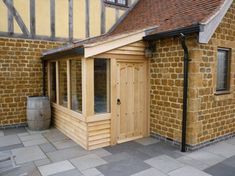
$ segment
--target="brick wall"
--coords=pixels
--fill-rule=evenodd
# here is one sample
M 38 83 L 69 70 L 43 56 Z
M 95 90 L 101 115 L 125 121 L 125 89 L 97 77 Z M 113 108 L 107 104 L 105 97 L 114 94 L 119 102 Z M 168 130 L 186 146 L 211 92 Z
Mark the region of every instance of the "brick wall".
M 199 44 L 197 36 L 187 36 L 187 44 L 190 52 L 189 77 L 189 88 L 188 93 L 189 97 L 188 108 L 187 137 L 187 144 L 194 146 L 210 141 L 219 137 L 235 133 L 235 2 L 232 6 L 208 44 Z M 156 52 L 150 63 L 151 109 L 150 115 L 151 117 L 151 134 L 158 135 L 181 142 L 182 105 L 183 89 L 183 51 L 177 38 L 171 38 L 157 41 Z M 217 51 L 219 47 L 223 47 L 232 49 L 231 68 L 231 76 L 230 93 L 222 95 L 215 95 L 216 86 Z
M 59 43 L 44 41 L 38 41 L 19 39 L 4 38 L 0 38 L 0 127 L 8 125 L 18 124 L 22 124 L 26 122 L 26 97 L 34 95 L 42 95 L 42 67 L 40 57 L 42 51 L 48 49 L 53 48 L 59 45 Z

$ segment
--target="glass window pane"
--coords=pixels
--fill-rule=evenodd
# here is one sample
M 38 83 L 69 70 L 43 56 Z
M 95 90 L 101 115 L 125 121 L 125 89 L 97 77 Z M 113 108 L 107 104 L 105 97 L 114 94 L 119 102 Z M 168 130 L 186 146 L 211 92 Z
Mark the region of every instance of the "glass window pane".
M 227 90 L 228 88 L 228 83 L 229 79 L 228 75 L 229 63 L 229 52 L 226 50 L 218 50 L 217 67 L 217 88 L 216 86 L 217 91 L 223 90 Z
M 108 112 L 110 111 L 109 106 L 110 101 L 109 98 L 110 85 L 109 77 L 110 79 L 109 72 L 109 61 L 106 59 L 95 59 L 94 62 L 94 95 L 95 113 L 103 113 Z
M 70 63 L 70 69 L 71 77 L 70 75 L 71 83 L 71 109 L 78 112 L 82 112 L 82 65 L 81 60 L 71 60 Z
M 57 103 L 56 102 L 56 64 L 55 62 L 51 62 L 50 65 L 50 98 L 51 102 Z
M 68 107 L 67 100 L 68 100 L 67 93 L 67 62 L 66 60 L 63 60 L 59 61 L 59 104 L 65 107 Z

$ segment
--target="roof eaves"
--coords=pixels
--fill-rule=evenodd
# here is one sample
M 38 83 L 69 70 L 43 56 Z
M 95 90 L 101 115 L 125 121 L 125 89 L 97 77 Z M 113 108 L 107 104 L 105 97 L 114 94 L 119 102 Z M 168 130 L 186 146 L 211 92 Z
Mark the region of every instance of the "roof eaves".
M 211 38 L 219 25 L 223 19 L 227 12 L 231 6 L 233 2 L 233 0 L 224 0 L 224 1 L 219 8 L 216 9 L 218 10 L 207 19 L 202 20 L 202 22 L 200 24 L 202 29 L 199 34 L 199 42 L 204 44 L 208 43 Z
M 144 37 L 143 39 L 146 41 L 153 41 L 165 38 L 171 37 L 178 36 L 182 33 L 186 35 L 189 34 L 195 33 L 199 33 L 200 31 L 200 25 L 198 24 L 194 24 L 196 25 L 193 25 L 185 27 L 172 30 L 158 33 L 152 34 L 150 34 Z

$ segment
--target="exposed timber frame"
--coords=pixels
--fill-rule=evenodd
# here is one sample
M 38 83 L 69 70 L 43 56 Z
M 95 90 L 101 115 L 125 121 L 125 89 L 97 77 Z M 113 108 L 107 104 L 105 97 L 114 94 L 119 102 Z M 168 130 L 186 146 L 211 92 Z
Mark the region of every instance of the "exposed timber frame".
M 103 0 L 99 0 L 101 1 L 101 34 L 104 34 L 106 31 L 106 10 L 105 5 Z
M 9 22 L 8 29 L 9 33 L 13 33 L 13 17 L 14 17 L 16 21 L 24 35 L 29 36 L 30 36 L 30 33 L 27 28 L 22 19 L 13 5 L 12 0 L 3 0 L 4 3 L 8 9 L 8 15 L 9 13 L 12 14 L 8 16 Z
M 33 39 L 35 37 L 36 31 L 36 27 L 35 23 L 36 25 L 35 14 L 35 0 L 30 0 L 30 31 Z
M 50 12 L 51 26 L 51 37 L 54 41 L 55 37 L 55 0 L 50 0 Z
M 73 0 L 69 0 L 69 41 L 72 41 L 73 39 Z
M 86 17 L 85 24 L 85 28 L 86 38 L 89 38 L 90 36 L 90 0 L 85 0 L 85 9 L 86 15 L 85 19 Z

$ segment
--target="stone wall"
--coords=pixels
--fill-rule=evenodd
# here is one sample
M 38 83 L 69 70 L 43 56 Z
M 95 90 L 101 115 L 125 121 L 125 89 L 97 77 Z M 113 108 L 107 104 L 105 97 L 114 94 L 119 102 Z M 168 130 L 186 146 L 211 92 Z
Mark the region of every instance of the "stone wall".
M 198 76 L 194 77 L 192 75 L 192 80 L 200 85 L 191 85 L 191 89 L 195 91 L 194 107 L 197 117 L 197 123 L 195 131 L 196 138 L 194 140 L 193 144 L 200 144 L 214 139 L 223 136 L 235 133 L 235 1 L 232 6 L 217 29 L 212 38 L 209 42 L 209 44 L 198 44 L 194 51 L 194 57 L 195 63 L 194 67 L 197 68 L 193 73 Z M 217 54 L 218 48 L 226 48 L 231 49 L 230 79 L 230 90 L 226 94 L 216 95 L 216 86 L 217 58 Z
M 150 103 L 151 107 L 150 108 L 150 130 L 151 134 L 155 135 L 159 135 L 166 138 L 177 141 L 181 141 L 181 132 L 183 97 L 183 59 L 184 53 L 180 42 L 178 38 L 172 38 L 168 39 L 157 41 L 156 46 L 156 52 L 154 56 L 150 62 L 150 96 L 151 94 Z M 187 39 L 189 48 L 194 48 L 197 44 L 196 36 L 191 36 Z M 188 134 L 192 135 L 192 132 L 188 133 Z
M 0 127 L 17 124 L 17 125 L 26 123 L 26 100 L 27 96 L 40 95 L 42 94 L 42 66 L 40 57 L 42 51 L 58 46 L 61 43 L 50 42 L 46 41 L 26 40 L 22 39 L 0 38 Z
M 235 2 L 233 4 L 214 34 L 208 44 L 199 44 L 197 35 L 187 36 L 187 43 L 190 53 L 189 75 L 188 106 L 187 139 L 187 143 L 192 147 L 204 145 L 214 140 L 223 136 L 231 135 L 235 133 Z M 183 51 L 180 45 L 179 39 L 174 38 L 157 41 L 156 46 L 156 52 L 150 63 L 150 83 L 151 105 L 150 109 L 151 123 L 151 134 L 160 136 L 172 140 L 180 142 L 181 138 L 182 108 L 183 86 Z M 221 47 L 231 49 L 232 53 L 231 54 L 230 91 L 225 94 L 219 95 L 216 94 L 216 84 L 217 50 Z

